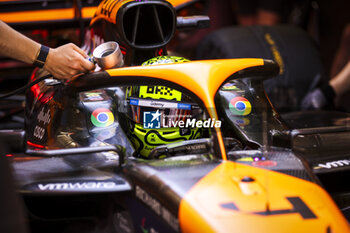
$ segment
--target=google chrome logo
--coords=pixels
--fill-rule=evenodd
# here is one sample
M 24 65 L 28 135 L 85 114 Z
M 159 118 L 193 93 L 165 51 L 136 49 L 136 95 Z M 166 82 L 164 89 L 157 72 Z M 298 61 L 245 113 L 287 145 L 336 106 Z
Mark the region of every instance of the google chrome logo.
M 251 105 L 249 101 L 246 98 L 242 97 L 236 97 L 232 99 L 231 100 L 229 104 L 229 108 L 231 112 L 235 115 L 244 116 L 250 114 L 251 110 Z
M 114 123 L 114 116 L 112 112 L 108 109 L 104 108 L 98 108 L 94 110 L 91 115 L 91 121 L 94 126 L 99 127 L 106 127 Z

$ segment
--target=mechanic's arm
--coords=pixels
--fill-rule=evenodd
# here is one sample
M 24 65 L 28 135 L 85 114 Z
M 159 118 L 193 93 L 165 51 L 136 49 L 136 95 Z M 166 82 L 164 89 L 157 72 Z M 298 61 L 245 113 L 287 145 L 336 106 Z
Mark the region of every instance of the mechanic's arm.
M 330 80 L 329 84 L 333 89 L 336 95 L 339 96 L 343 94 L 348 91 L 349 91 L 350 87 L 350 61 L 348 61 L 348 62 L 345 66 L 335 77 Z
M 340 96 L 349 91 L 350 91 L 350 60 L 338 74 L 334 77 L 327 83 L 307 94 L 303 99 L 301 105 L 301 109 L 321 109 L 325 108 L 334 107 L 334 101 L 337 96 Z
M 68 79 L 77 74 L 87 72 L 94 69 L 94 64 L 85 59 L 88 57 L 85 52 L 75 45 L 71 43 L 54 49 L 50 48 L 43 68 L 53 75 L 55 78 L 64 79 Z M 1 54 L 26 63 L 33 64 L 39 53 L 41 45 L 27 37 L 16 31 L 0 20 L 0 52 Z

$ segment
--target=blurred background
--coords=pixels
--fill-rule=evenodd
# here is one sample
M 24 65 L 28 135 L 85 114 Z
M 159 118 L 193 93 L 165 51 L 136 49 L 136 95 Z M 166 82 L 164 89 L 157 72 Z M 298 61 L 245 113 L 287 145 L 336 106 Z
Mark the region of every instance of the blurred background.
M 350 57 L 350 26 L 349 1 L 303 0 L 186 0 L 184 5 L 176 8 L 178 16 L 195 15 L 209 15 L 211 22 L 210 28 L 200 30 L 178 31 L 168 47 L 171 53 L 191 59 L 231 58 L 240 57 L 261 57 L 275 60 L 281 67 L 280 75 L 283 79 L 266 81 L 265 85 L 269 96 L 275 106 L 281 111 L 298 111 L 303 98 L 314 88 L 327 82 L 338 74 L 348 62 Z M 101 0 L 50 0 L 46 1 L 34 0 L 22 1 L 18 0 L 8 1 L 0 0 L 0 19 L 24 34 L 41 43 L 51 47 L 55 47 L 70 42 L 82 46 L 88 25 Z M 5 92 L 25 84 L 28 80 L 34 67 L 0 56 L 0 91 Z M 336 103 L 332 108 L 349 112 L 350 108 L 347 103 L 350 98 L 350 93 L 337 97 Z

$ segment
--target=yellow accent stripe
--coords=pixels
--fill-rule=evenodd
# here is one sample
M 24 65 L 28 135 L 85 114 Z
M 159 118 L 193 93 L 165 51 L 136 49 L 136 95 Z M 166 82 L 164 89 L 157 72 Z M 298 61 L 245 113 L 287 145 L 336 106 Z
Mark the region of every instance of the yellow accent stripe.
M 280 74 L 283 74 L 284 72 L 284 64 L 283 59 L 279 51 L 275 42 L 272 38 L 270 34 L 268 33 L 267 32 L 264 36 L 266 41 L 270 46 L 270 49 L 273 55 L 274 59 L 280 67 Z

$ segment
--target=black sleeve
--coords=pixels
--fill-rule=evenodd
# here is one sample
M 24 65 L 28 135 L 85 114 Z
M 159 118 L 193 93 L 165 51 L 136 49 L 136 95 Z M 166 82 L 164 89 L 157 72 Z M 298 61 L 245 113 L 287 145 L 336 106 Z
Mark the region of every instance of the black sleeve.
M 336 96 L 334 89 L 327 83 L 325 84 L 320 88 L 324 95 L 328 101 L 328 102 L 332 102 L 333 103 L 335 98 L 335 94 Z
M 318 109 L 326 109 L 330 110 L 335 108 L 334 103 L 335 93 L 332 87 L 327 83 L 325 84 L 324 84 L 320 87 L 313 90 L 306 95 L 301 102 L 301 109 L 303 110 Z

